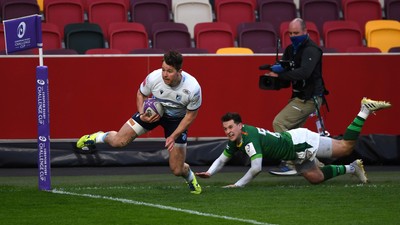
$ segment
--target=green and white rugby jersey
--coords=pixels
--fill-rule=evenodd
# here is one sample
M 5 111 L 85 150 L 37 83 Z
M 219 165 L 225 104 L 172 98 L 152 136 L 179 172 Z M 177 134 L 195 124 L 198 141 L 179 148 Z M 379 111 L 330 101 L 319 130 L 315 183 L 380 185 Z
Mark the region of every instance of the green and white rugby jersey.
M 277 133 L 272 132 L 265 129 L 252 126 L 244 124 L 242 128 L 242 139 L 241 143 L 237 146 L 236 142 L 229 141 L 223 153 L 228 157 L 232 157 L 235 152 L 241 151 L 247 154 L 251 159 L 263 157 L 265 158 L 272 159 L 294 160 L 297 156 L 295 152 L 300 150 L 295 148 L 292 141 L 291 135 L 287 132 Z

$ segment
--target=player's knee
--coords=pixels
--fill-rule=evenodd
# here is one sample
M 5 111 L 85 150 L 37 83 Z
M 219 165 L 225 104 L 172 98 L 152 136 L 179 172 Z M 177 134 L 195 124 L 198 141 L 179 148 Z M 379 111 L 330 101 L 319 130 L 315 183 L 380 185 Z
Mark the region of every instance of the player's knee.
M 342 139 L 341 144 L 343 151 L 343 156 L 347 156 L 351 154 L 353 152 L 354 148 L 355 141 L 349 141 L 343 140 Z
M 321 171 L 321 173 L 312 172 L 308 172 L 310 173 L 306 173 L 302 174 L 304 178 L 305 178 L 310 182 L 308 183 L 314 184 L 318 184 L 324 181 L 324 177 Z
M 172 173 L 176 176 L 182 176 L 184 175 L 184 171 L 183 168 L 175 167 L 174 168 L 170 168 Z

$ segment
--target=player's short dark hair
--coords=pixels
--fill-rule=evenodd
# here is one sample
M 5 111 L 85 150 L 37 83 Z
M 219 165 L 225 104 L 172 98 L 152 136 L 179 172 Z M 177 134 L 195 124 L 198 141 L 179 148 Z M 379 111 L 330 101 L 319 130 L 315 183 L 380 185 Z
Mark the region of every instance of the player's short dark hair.
M 229 112 L 227 113 L 221 117 L 221 121 L 223 122 L 227 122 L 228 121 L 233 120 L 235 124 L 243 123 L 242 122 L 242 120 L 240 115 L 238 114 L 240 113 L 233 112 Z
M 164 54 L 163 61 L 168 65 L 173 67 L 178 71 L 182 68 L 183 60 L 182 54 L 176 51 L 172 50 L 170 50 Z

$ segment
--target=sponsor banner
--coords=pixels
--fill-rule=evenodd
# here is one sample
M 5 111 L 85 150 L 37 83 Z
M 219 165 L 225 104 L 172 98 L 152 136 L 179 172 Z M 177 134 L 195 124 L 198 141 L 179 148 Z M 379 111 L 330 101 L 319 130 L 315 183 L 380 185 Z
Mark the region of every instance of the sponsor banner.
M 40 15 L 34 14 L 36 15 L 27 16 L 13 19 L 5 20 L 3 21 L 5 41 L 6 51 L 7 54 L 14 52 L 35 48 L 42 47 L 42 38 L 41 19 Z
M 39 190 L 51 190 L 51 177 L 50 154 L 50 129 L 49 108 L 48 75 L 48 71 L 46 66 L 38 66 L 36 70 L 36 81 L 37 103 L 37 113 L 38 135 L 38 168 Z

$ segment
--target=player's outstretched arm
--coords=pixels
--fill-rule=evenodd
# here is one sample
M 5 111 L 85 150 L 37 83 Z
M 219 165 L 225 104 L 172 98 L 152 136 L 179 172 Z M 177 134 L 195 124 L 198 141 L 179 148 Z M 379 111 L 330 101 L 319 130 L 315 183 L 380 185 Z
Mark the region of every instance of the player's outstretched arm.
M 230 159 L 230 157 L 227 157 L 223 152 L 213 163 L 208 170 L 209 171 L 195 173 L 195 175 L 200 177 L 203 178 L 210 178 L 213 174 L 217 173 L 220 169 L 222 169 L 226 162 L 228 162 Z
M 251 160 L 251 167 L 243 177 L 234 184 L 234 186 L 239 187 L 243 187 L 251 181 L 261 172 L 262 168 L 262 158 L 256 158 Z

